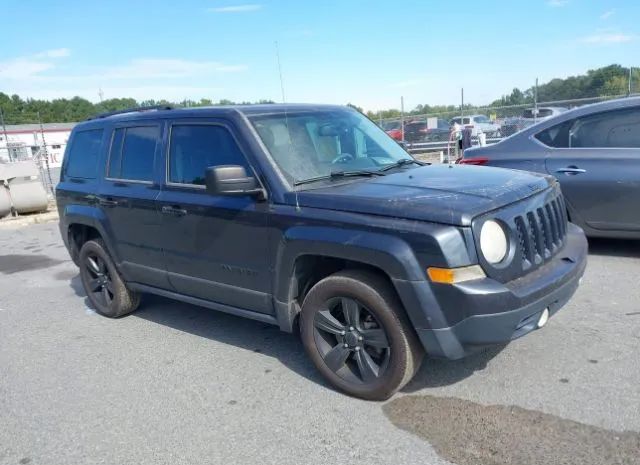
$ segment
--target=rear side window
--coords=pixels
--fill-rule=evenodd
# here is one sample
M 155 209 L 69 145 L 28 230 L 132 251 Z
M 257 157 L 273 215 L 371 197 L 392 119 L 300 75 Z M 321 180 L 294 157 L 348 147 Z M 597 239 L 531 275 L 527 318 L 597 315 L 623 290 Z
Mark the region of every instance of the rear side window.
M 115 129 L 112 140 L 109 162 L 108 177 L 118 179 L 142 181 L 152 181 L 156 145 L 160 135 L 160 128 L 157 126 L 140 126 L 136 127 L 119 128 Z
M 72 177 L 88 179 L 95 179 L 97 174 L 97 166 L 103 134 L 103 129 L 93 129 L 95 130 L 79 131 L 74 134 L 69 151 L 67 155 L 68 159 L 65 172 L 67 176 Z
M 560 148 L 640 148 L 640 109 L 625 109 L 594 114 L 574 119 L 551 127 L 535 135 L 538 140 L 549 147 Z
M 600 113 L 576 119 L 575 123 L 570 130 L 569 139 L 570 147 L 585 148 L 640 148 L 640 108 L 611 111 Z
M 225 127 L 217 125 L 177 124 L 172 126 L 170 145 L 168 179 L 171 183 L 198 185 L 205 185 L 205 172 L 208 167 L 224 165 L 241 165 L 250 173 L 250 167 L 232 135 Z

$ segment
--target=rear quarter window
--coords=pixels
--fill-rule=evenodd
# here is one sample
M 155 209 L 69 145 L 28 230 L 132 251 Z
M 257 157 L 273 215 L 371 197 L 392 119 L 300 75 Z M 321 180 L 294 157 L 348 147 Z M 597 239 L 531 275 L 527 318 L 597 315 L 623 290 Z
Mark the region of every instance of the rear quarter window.
M 98 163 L 100 151 L 104 130 L 102 129 L 92 129 L 94 130 L 77 131 L 74 135 L 67 155 L 68 159 L 66 165 L 65 174 L 70 177 L 89 179 L 95 179 L 98 171 Z

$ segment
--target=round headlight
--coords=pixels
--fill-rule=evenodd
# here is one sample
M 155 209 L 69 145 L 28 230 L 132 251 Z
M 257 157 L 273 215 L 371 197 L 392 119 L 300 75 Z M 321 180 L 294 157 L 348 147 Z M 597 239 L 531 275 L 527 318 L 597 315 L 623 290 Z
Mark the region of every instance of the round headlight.
M 487 261 L 492 264 L 496 264 L 500 262 L 506 257 L 508 250 L 508 243 L 506 234 L 500 224 L 492 220 L 488 220 L 482 226 L 480 234 L 480 246 L 482 254 Z

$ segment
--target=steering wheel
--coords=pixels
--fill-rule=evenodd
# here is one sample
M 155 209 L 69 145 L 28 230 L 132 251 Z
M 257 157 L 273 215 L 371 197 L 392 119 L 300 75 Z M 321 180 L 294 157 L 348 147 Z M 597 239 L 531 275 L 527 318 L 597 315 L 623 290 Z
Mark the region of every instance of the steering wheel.
M 346 153 L 342 153 L 339 155 L 331 161 L 331 164 L 346 163 L 355 159 L 355 158 L 352 154 Z

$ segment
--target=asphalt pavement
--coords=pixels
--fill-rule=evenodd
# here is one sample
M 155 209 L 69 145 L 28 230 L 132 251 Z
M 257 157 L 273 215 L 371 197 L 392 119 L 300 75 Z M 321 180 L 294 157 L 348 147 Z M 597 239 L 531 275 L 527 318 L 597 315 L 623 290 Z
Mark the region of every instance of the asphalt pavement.
M 574 299 L 542 329 L 514 342 L 458 362 L 426 360 L 414 381 L 387 403 L 364 402 L 338 393 L 323 382 L 305 355 L 298 338 L 267 325 L 156 297 L 145 297 L 138 312 L 117 320 L 106 319 L 89 309 L 75 266 L 70 262 L 54 222 L 13 229 L 0 228 L 0 464 L 335 464 L 544 464 L 640 464 L 640 241 L 592 241 L 587 273 Z

